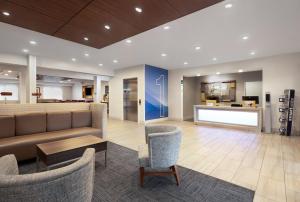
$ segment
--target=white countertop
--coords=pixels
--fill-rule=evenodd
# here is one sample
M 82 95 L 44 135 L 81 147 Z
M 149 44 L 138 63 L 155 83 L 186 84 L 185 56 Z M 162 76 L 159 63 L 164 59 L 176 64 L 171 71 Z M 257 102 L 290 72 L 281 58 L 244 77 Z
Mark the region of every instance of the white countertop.
M 260 111 L 263 109 L 260 107 L 239 107 L 223 106 L 215 106 L 199 105 L 194 105 L 194 108 L 209 109 L 218 109 L 222 110 L 235 111 Z

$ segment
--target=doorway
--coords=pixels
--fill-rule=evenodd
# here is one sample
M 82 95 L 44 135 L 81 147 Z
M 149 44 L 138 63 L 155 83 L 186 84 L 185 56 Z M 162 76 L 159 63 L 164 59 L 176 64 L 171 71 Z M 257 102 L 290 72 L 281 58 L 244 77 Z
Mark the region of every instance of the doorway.
M 132 121 L 137 122 L 138 120 L 138 99 L 137 92 L 138 88 L 137 85 L 138 83 L 137 78 L 133 78 L 129 79 L 124 79 L 123 82 L 123 106 L 124 120 Z

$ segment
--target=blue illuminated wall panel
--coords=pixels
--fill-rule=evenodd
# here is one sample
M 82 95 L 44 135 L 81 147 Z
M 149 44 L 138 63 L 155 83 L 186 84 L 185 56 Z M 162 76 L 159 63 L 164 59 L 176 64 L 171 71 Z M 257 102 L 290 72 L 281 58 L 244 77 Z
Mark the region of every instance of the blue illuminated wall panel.
M 168 117 L 168 70 L 148 65 L 145 65 L 145 120 L 151 120 L 161 118 Z

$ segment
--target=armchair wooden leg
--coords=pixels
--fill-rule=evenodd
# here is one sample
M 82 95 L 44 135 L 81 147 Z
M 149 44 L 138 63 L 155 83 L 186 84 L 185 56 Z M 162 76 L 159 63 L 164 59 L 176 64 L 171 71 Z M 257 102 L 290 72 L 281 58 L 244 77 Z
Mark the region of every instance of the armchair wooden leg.
M 144 179 L 144 167 L 140 167 L 140 186 L 143 187 Z
M 178 187 L 179 185 L 179 175 L 178 170 L 176 166 L 176 165 L 172 166 L 171 167 L 172 171 L 176 180 L 176 183 Z

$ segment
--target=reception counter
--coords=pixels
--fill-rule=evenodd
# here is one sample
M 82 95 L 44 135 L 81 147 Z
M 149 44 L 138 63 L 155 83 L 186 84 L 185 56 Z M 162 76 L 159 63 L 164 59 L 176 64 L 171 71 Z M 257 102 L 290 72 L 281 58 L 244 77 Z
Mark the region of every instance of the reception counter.
M 214 106 L 198 105 L 194 105 L 194 122 L 197 124 L 216 124 L 224 126 L 229 126 L 250 129 L 260 132 L 262 125 L 262 109 L 259 107 L 242 107 L 220 106 Z

